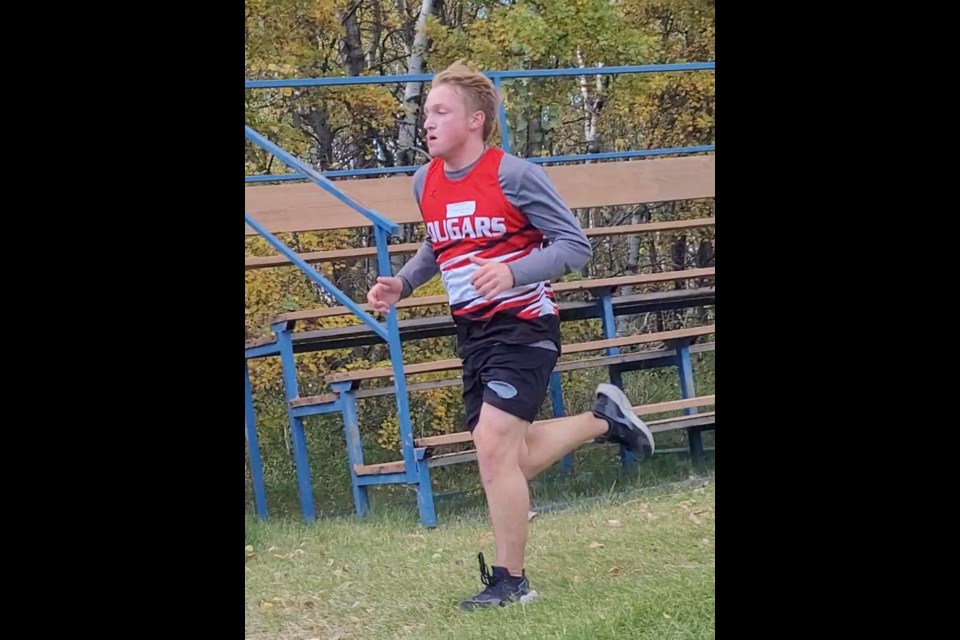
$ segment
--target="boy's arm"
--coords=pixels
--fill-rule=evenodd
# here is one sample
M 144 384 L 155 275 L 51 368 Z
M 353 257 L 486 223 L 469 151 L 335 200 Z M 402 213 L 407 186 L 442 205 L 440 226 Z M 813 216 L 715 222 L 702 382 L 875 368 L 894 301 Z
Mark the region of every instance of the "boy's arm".
M 401 299 L 409 297 L 415 289 L 428 281 L 440 270 L 436 260 L 431 240 L 427 238 L 412 259 L 405 264 L 397 273 L 397 277 L 401 279 L 403 284 Z
M 551 243 L 545 249 L 507 264 L 513 275 L 515 287 L 544 280 L 554 280 L 583 267 L 591 259 L 592 251 L 590 243 L 574 216 L 552 184 L 543 168 L 538 165 L 510 156 L 504 156 L 500 169 L 500 182 L 505 195 Z
M 399 271 L 396 276 L 403 281 L 403 288 L 400 299 L 408 298 L 414 290 L 431 279 L 439 270 L 431 240 L 426 238 L 418 251 L 411 260 L 406 263 Z M 415 200 L 420 207 L 422 192 L 427 170 L 429 165 L 423 165 L 415 173 L 412 186 Z

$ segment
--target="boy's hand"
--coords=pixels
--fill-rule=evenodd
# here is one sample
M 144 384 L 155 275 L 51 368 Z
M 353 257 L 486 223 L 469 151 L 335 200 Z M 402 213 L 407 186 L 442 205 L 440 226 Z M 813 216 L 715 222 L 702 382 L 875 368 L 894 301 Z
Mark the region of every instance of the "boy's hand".
M 481 296 L 491 298 L 505 291 L 514 287 L 514 279 L 512 271 L 506 264 L 471 255 L 471 261 L 475 264 L 482 266 L 471 277 L 471 283 Z
M 377 277 L 377 283 L 373 285 L 367 295 L 367 299 L 374 309 L 383 313 L 387 313 L 391 306 L 395 305 L 400 299 L 403 288 L 403 281 L 398 277 Z

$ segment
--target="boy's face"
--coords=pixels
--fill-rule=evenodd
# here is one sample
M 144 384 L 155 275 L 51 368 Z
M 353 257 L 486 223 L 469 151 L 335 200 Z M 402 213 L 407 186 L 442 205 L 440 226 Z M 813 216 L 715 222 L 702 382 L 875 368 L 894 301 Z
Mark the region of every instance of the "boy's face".
M 482 112 L 469 113 L 465 100 L 452 85 L 441 84 L 433 87 L 429 93 L 424 108 L 425 116 L 424 129 L 426 130 L 428 150 L 431 156 L 443 158 L 460 149 L 471 135 L 482 135 L 483 117 Z

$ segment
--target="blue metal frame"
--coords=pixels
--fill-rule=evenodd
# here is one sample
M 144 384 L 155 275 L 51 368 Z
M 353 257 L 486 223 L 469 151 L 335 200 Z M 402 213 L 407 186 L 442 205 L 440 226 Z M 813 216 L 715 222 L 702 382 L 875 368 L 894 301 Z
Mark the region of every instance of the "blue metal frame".
M 387 340 L 390 348 L 392 369 L 394 374 L 399 421 L 400 441 L 408 481 L 415 482 L 417 477 L 416 463 L 414 456 L 414 445 L 410 420 L 406 380 L 403 368 L 402 351 L 399 332 L 397 311 L 395 307 L 391 307 L 387 317 Z M 378 251 L 377 260 L 380 273 L 388 276 L 393 275 L 386 247 L 386 235 L 383 229 L 377 228 L 376 233 L 376 242 L 378 247 L 384 247 L 383 251 Z
M 393 307 L 387 315 L 385 325 L 381 324 L 249 215 L 245 212 L 245 222 L 331 296 L 348 309 L 388 344 L 395 383 L 401 445 L 405 472 L 357 477 L 353 465 L 363 463 L 355 400 L 351 383 L 335 383 L 338 400 L 321 405 L 293 408 L 289 404 L 299 397 L 290 323 L 274 324 L 276 343 L 245 349 L 245 359 L 275 355 L 280 355 L 303 515 L 307 521 L 313 521 L 315 516 L 303 421 L 306 416 L 332 412 L 342 412 L 357 515 L 362 517 L 370 510 L 366 486 L 404 482 L 416 485 L 421 522 L 428 527 L 437 526 L 428 464 L 424 461 L 425 449 L 415 448 L 410 420 L 408 390 L 404 372 L 397 311 Z M 392 275 L 388 249 L 388 235 L 397 233 L 399 226 L 377 212 L 367 208 L 340 190 L 329 178 L 411 173 L 420 167 L 414 166 L 318 172 L 245 124 L 245 138 L 279 159 L 294 172 L 290 174 L 245 176 L 245 183 L 282 182 L 307 179 L 373 222 L 379 275 Z M 547 69 L 485 72 L 501 90 L 504 79 L 589 76 L 634 73 L 653 73 L 715 70 L 715 62 L 566 69 Z M 433 74 L 245 81 L 245 89 L 324 86 L 342 86 L 432 80 Z M 715 152 L 715 144 L 688 147 L 530 158 L 530 163 L 545 164 Z M 245 386 L 247 443 L 249 447 L 258 517 L 266 518 L 265 494 L 248 375 Z M 693 391 L 688 350 L 684 349 L 678 360 L 685 397 Z M 608 293 L 600 298 L 605 338 L 615 334 L 611 304 Z M 551 393 L 555 416 L 560 417 L 564 412 L 559 375 L 551 376 Z M 504 151 L 511 151 L 505 107 L 502 100 L 497 111 Z M 620 387 L 619 371 L 611 369 L 611 380 Z M 572 458 L 567 455 L 563 461 L 564 469 L 570 470 Z M 690 451 L 694 451 L 693 432 Z
M 245 213 L 245 222 L 316 283 L 343 305 L 389 344 L 391 361 L 397 382 L 397 404 L 401 435 L 401 445 L 409 479 L 415 479 L 417 474 L 405 379 L 403 372 L 403 357 L 399 337 L 397 312 L 394 307 L 387 312 L 386 328 L 368 314 L 364 310 L 249 215 Z M 301 508 L 304 519 L 309 522 L 315 520 L 315 513 L 303 425 L 303 412 L 291 410 L 289 403 L 299 397 L 291 337 L 285 323 L 273 326 L 282 362 L 285 391 L 296 465 Z M 379 275 L 392 275 L 388 250 L 388 234 L 396 233 L 399 228 L 397 224 L 350 198 L 323 176 L 245 124 L 245 138 L 281 159 L 286 165 L 301 172 L 314 183 L 369 219 L 374 225 Z M 263 348 L 269 353 L 273 349 Z
M 702 145 L 687 147 L 664 148 L 645 150 L 617 152 L 607 152 L 591 154 L 579 154 L 559 156 L 550 156 L 526 158 L 529 162 L 536 164 L 546 164 L 602 160 L 613 160 L 629 158 L 650 157 L 665 155 L 678 155 L 715 152 L 715 145 Z M 329 171 L 318 175 L 330 177 L 347 177 L 383 175 L 401 173 L 412 173 L 419 169 L 419 164 L 399 167 L 377 168 Z M 298 173 L 289 174 L 245 176 L 245 182 L 250 183 L 298 181 L 304 179 L 305 175 Z M 505 118 L 501 125 L 501 131 L 504 131 L 502 144 L 504 151 L 510 152 L 510 145 L 507 136 Z
M 359 430 L 359 422 L 356 405 L 356 400 L 352 392 L 352 383 L 346 382 L 344 383 L 333 383 L 331 386 L 338 395 L 342 404 L 342 411 L 348 458 L 351 474 L 353 492 L 356 512 L 359 518 L 365 516 L 369 510 L 369 503 L 367 490 L 365 485 L 361 485 L 355 471 L 355 465 L 363 465 L 364 461 L 363 457 L 361 436 Z
M 297 169 L 313 182 L 331 194 L 339 200 L 365 216 L 379 228 L 393 234 L 397 232 L 399 228 L 397 224 L 359 203 L 339 189 L 325 177 L 245 124 L 245 137 L 284 162 L 289 167 Z
M 501 142 L 503 151 L 507 153 L 511 153 L 511 148 L 509 138 L 509 133 L 506 115 L 505 107 L 501 99 L 498 103 L 498 120 L 501 133 Z M 500 76 L 495 76 L 493 80 L 498 95 L 502 95 L 502 82 Z
M 382 325 L 365 311 L 356 303 L 284 244 L 255 220 L 245 213 L 245 220 L 247 224 L 263 237 L 275 248 L 305 273 L 312 280 L 338 301 L 342 305 L 346 307 L 380 337 L 385 341 L 388 341 L 387 331 Z M 380 244 L 377 248 L 378 256 L 383 255 L 388 256 L 386 246 Z M 388 270 L 387 275 L 392 275 Z
M 580 68 L 516 70 L 506 71 L 488 71 L 483 73 L 494 80 L 506 78 L 560 77 L 655 73 L 715 70 L 715 62 L 700 62 L 698 63 L 679 63 Z M 411 82 L 428 82 L 433 79 L 434 73 L 396 75 L 304 78 L 297 79 L 245 80 L 245 89 L 288 88 L 319 86 L 338 86 Z
M 677 345 L 677 364 L 680 378 L 681 398 L 691 398 L 696 396 L 692 363 L 688 344 Z M 687 429 L 688 444 L 692 461 L 695 466 L 700 466 L 703 461 L 702 427 L 691 427 Z M 683 412 L 687 415 L 693 415 L 699 413 L 698 408 L 688 408 Z
M 557 371 L 552 371 L 550 378 L 549 387 L 552 409 L 552 414 L 554 418 L 559 418 L 566 417 L 566 414 L 562 390 L 562 385 L 561 374 Z M 573 469 L 573 453 L 567 453 L 561 458 L 560 465 L 563 473 L 571 473 Z
M 289 411 L 291 401 L 298 397 L 298 384 L 292 344 L 292 337 L 286 329 L 286 322 L 273 325 L 280 351 L 285 398 L 287 404 L 289 425 L 291 432 L 301 508 L 305 521 L 312 522 L 315 518 L 315 514 L 312 487 L 307 450 L 302 418 Z
M 255 413 L 248 367 L 245 360 L 245 436 L 248 448 L 252 483 L 253 487 L 256 513 L 261 520 L 266 520 L 268 516 L 265 493 L 265 486 L 255 420 Z
M 616 337 L 616 327 L 612 304 L 611 291 L 607 290 L 602 293 L 598 302 L 602 310 L 602 331 L 605 339 L 612 339 Z M 621 368 L 611 364 L 608 368 L 610 383 L 623 390 L 623 386 Z M 627 469 L 636 461 L 624 445 L 620 445 L 620 455 L 621 467 Z M 606 351 L 608 356 L 614 356 L 619 355 L 620 351 L 619 347 L 609 347 Z
M 544 69 L 484 72 L 493 82 L 498 91 L 502 91 L 503 79 L 562 77 L 704 71 L 715 71 L 715 62 L 613 66 L 609 67 L 565 69 Z M 328 77 L 266 80 L 245 80 L 245 89 L 293 88 L 343 86 L 413 82 L 430 82 L 434 74 L 407 74 L 403 75 Z M 527 160 L 539 164 L 656 156 L 661 155 L 702 153 L 715 151 L 715 144 L 689 147 L 656 149 L 635 151 L 531 158 Z M 415 172 L 420 166 L 412 165 L 401 167 L 375 168 L 331 171 L 319 173 L 311 170 L 313 176 L 340 177 L 367 176 Z M 250 183 L 301 180 L 311 175 L 305 173 L 247 176 L 245 182 Z M 498 108 L 498 120 L 500 127 L 502 149 L 509 153 L 511 149 L 504 102 L 500 101 Z

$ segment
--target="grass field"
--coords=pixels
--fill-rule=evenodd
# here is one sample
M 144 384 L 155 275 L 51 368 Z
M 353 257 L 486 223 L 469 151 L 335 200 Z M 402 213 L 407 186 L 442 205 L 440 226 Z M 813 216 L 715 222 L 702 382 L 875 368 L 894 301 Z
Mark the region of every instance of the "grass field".
M 480 591 L 477 553 L 483 551 L 488 565 L 495 563 L 493 539 L 480 497 L 472 494 L 453 504 L 437 505 L 441 525 L 432 531 L 419 527 L 415 510 L 404 503 L 383 503 L 362 523 L 349 516 L 323 519 L 308 527 L 293 518 L 276 518 L 264 523 L 248 515 L 245 526 L 245 582 L 246 638 L 275 639 L 500 638 L 670 639 L 714 637 L 715 482 L 711 455 L 707 467 L 697 475 L 687 473 L 657 481 L 655 477 L 607 485 L 609 478 L 595 477 L 589 486 L 535 490 L 533 505 L 542 511 L 531 521 L 526 567 L 532 586 L 540 595 L 532 604 L 463 614 L 458 608 L 459 600 Z M 543 511 L 552 497 L 566 501 Z

